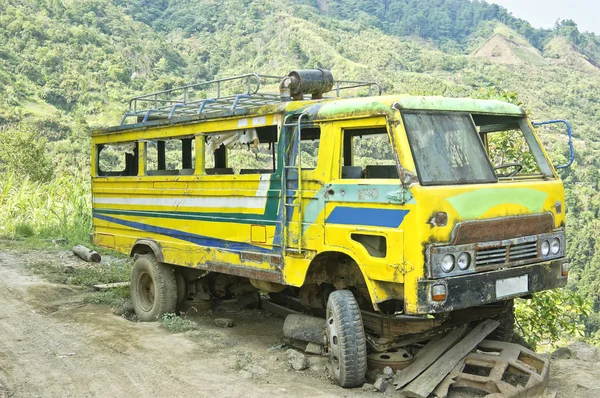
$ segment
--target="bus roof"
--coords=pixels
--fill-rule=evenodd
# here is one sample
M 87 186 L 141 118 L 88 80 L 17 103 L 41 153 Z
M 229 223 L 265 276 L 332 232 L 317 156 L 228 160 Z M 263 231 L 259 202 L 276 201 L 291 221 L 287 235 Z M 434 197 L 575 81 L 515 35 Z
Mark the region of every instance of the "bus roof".
M 282 114 L 287 112 L 300 113 L 307 113 L 310 120 L 343 119 L 388 114 L 394 110 L 405 111 L 452 112 L 463 112 L 481 114 L 491 114 L 513 116 L 524 116 L 525 112 L 520 106 L 496 100 L 485 100 L 466 98 L 453 98 L 434 96 L 388 95 L 384 96 L 360 97 L 343 99 L 335 98 L 328 98 L 316 100 L 304 100 L 274 103 L 248 108 L 178 117 L 157 119 L 131 124 L 122 125 L 94 131 L 91 135 L 99 135 L 136 130 L 143 130 L 172 125 L 193 124 L 208 120 L 237 117 L 258 116 L 272 114 Z

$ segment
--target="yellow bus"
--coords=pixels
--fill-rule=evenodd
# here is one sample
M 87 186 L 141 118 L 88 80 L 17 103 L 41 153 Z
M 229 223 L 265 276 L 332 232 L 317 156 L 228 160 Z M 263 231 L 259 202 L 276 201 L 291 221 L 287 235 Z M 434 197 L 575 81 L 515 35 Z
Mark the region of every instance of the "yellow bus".
M 498 101 L 382 94 L 376 83 L 335 81 L 328 70 L 292 71 L 269 93 L 276 77 L 251 74 L 149 94 L 132 99 L 121 125 L 92 133 L 93 243 L 136 257 L 131 278 L 132 303 L 139 318 L 147 322 L 176 309 L 179 302 L 198 296 L 251 288 L 278 296 L 291 296 L 304 307 L 323 311 L 326 346 L 339 384 L 345 387 L 361 386 L 365 378 L 367 349 L 382 350 L 409 334 L 437 330 L 455 322 L 493 317 L 503 320 L 504 339 L 512 333 L 512 299 L 566 285 L 569 264 L 565 256 L 565 206 L 563 184 L 545 152 L 534 126 L 520 106 Z M 359 96 L 344 99 L 345 91 Z

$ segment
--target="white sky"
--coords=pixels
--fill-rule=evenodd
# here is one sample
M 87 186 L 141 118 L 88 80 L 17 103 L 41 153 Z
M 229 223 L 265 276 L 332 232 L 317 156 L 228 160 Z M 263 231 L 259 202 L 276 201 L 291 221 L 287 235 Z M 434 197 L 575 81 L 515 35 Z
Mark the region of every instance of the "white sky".
M 552 28 L 557 19 L 572 19 L 578 24 L 580 31 L 588 31 L 600 34 L 600 0 L 486 0 L 490 3 L 496 3 L 506 8 L 516 17 L 524 19 L 530 22 L 534 27 L 543 28 Z

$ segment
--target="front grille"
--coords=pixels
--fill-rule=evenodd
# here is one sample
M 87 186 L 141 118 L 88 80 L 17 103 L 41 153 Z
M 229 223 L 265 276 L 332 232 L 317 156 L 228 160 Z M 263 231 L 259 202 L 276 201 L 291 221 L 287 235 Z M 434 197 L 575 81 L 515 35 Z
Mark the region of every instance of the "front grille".
M 504 245 L 498 245 L 487 247 L 480 247 L 476 250 L 475 257 L 475 263 L 476 267 L 490 266 L 510 263 L 537 258 L 538 254 L 537 249 L 537 240 L 534 241 L 518 243 L 507 243 Z

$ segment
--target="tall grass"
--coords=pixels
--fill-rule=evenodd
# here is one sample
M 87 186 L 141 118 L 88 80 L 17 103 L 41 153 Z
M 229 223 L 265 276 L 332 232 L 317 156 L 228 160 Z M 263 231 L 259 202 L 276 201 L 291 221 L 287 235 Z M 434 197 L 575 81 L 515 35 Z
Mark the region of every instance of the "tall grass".
M 42 237 L 53 238 L 63 237 L 74 243 L 86 241 L 91 227 L 91 204 L 90 183 L 88 179 L 67 175 L 59 176 L 48 182 L 36 182 L 26 177 L 22 178 L 12 173 L 0 173 L 0 236 L 14 236 L 23 231 L 30 231 Z

